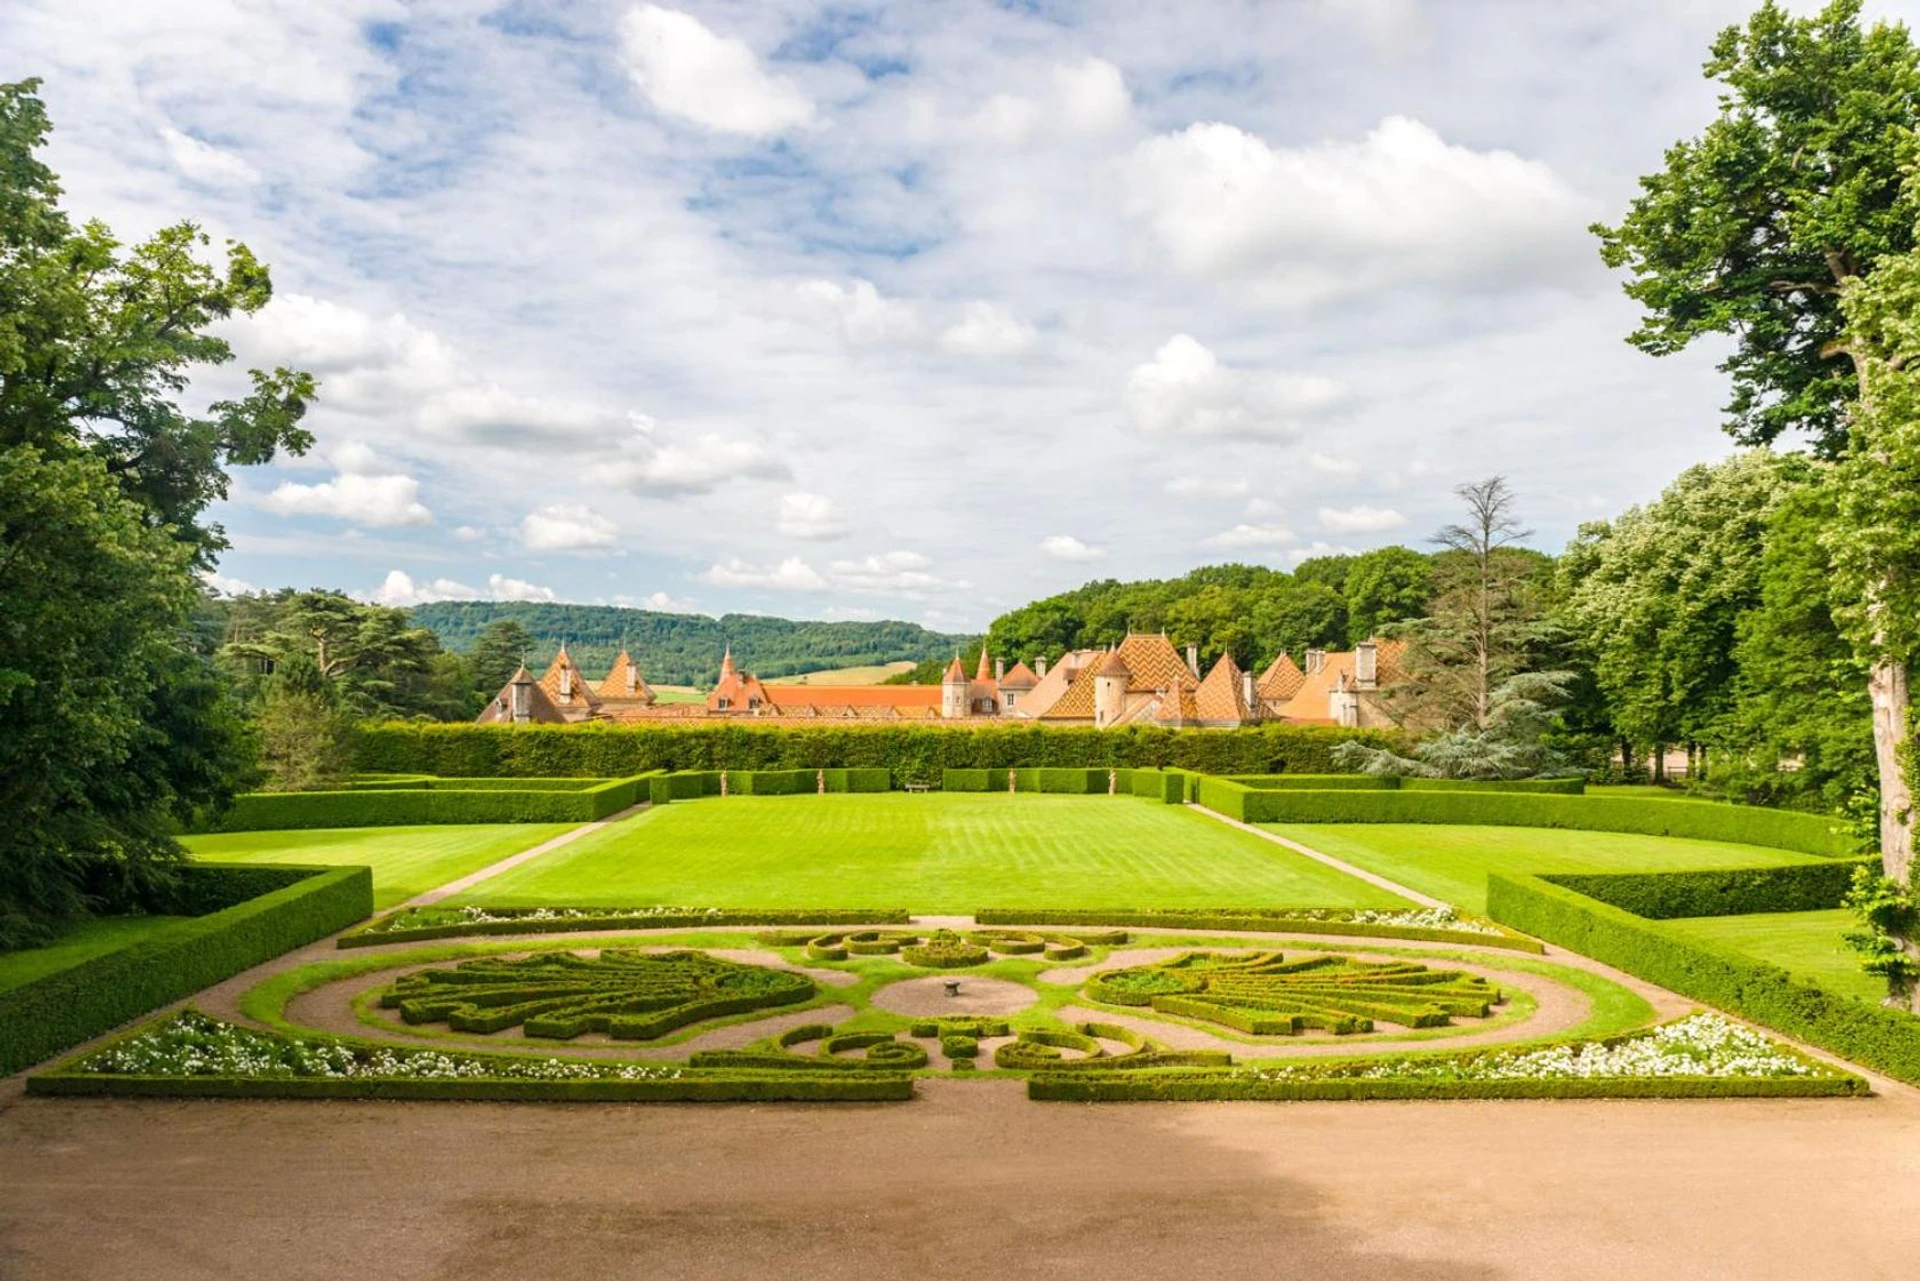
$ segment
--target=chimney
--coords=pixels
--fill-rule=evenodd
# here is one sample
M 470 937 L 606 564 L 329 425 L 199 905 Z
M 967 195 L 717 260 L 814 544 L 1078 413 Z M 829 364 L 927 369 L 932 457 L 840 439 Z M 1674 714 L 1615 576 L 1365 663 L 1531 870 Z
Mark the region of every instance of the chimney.
M 521 679 L 513 682 L 510 687 L 511 709 L 511 720 L 516 724 L 525 724 L 531 720 L 531 692 L 532 684 L 530 680 Z
M 573 673 L 570 664 L 561 668 L 559 675 L 559 695 L 562 702 L 570 702 L 573 690 L 572 679 Z
M 1326 650 L 1317 648 L 1310 648 L 1305 651 L 1304 674 L 1309 675 L 1315 674 L 1323 669 L 1325 662 Z
M 1200 675 L 1197 645 L 1189 644 L 1186 648 L 1186 661 L 1189 669 L 1196 677 Z
M 1043 654 L 1038 657 L 1036 664 L 1036 673 L 1037 677 L 1044 679 L 1047 674 L 1048 668 L 1048 662 L 1046 656 Z
M 631 696 L 637 695 L 638 685 L 638 669 L 630 663 L 627 668 L 626 677 L 627 693 Z
M 1242 686 L 1243 698 L 1250 717 L 1257 716 L 1258 709 L 1254 676 L 1249 672 L 1242 675 Z
M 1003 682 L 1005 675 L 1005 662 L 1003 657 L 995 659 L 994 670 L 994 676 L 996 684 Z
M 1377 685 L 1377 644 L 1370 640 L 1355 645 L 1355 675 L 1358 686 L 1362 689 L 1374 689 Z

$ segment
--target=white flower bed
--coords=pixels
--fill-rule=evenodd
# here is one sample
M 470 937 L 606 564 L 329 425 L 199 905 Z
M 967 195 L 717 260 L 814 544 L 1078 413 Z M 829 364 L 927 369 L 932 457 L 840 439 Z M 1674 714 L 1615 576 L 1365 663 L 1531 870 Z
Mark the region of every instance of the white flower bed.
M 428 1050 L 393 1050 L 355 1047 L 332 1042 L 304 1042 L 242 1028 L 192 1012 L 187 1012 L 87 1059 L 79 1067 L 87 1073 L 157 1077 L 327 1078 L 496 1079 L 555 1081 L 676 1079 L 683 1074 L 677 1068 L 648 1065 L 477 1056 Z
M 1589 1079 L 1809 1077 L 1831 1075 L 1826 1068 L 1789 1053 L 1764 1036 L 1715 1014 L 1701 1013 L 1611 1045 L 1592 1042 L 1491 1053 L 1460 1059 L 1399 1057 L 1364 1063 L 1317 1067 L 1310 1065 L 1267 1068 L 1250 1074 L 1261 1080 L 1298 1081 L 1329 1079 L 1463 1081 Z

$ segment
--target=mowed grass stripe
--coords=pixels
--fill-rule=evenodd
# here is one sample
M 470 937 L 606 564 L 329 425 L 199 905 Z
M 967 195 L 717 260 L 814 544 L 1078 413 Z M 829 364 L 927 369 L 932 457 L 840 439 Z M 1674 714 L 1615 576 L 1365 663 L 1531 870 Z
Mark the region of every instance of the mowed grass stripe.
M 402 827 L 241 832 L 195 835 L 182 838 L 194 858 L 199 861 L 333 865 L 364 864 L 373 868 L 376 908 L 385 909 L 571 830 L 574 824 L 509 824 L 505 825 L 427 825 Z
M 1852 913 L 1844 909 L 1821 911 L 1675 919 L 1662 922 L 1662 926 L 1719 951 L 1735 953 L 1786 969 L 1796 977 L 1856 999 L 1876 1004 L 1886 996 L 1886 980 L 1861 971 L 1862 956 L 1847 946 L 1843 935 L 1861 928 Z
M 894 794 L 727 798 L 671 804 L 613 825 L 484 883 L 452 903 L 605 906 L 661 904 L 738 907 L 904 907 L 924 913 L 969 913 L 983 906 L 1123 908 L 1231 906 L 1405 907 L 1397 896 L 1181 808 L 1129 798 L 898 793 Z
M 1554 873 L 1652 872 L 1788 865 L 1823 861 L 1814 856 L 1750 845 L 1629 834 L 1537 828 L 1401 824 L 1261 825 L 1266 828 L 1352 864 L 1447 901 L 1465 911 L 1484 913 L 1486 877 L 1489 872 Z

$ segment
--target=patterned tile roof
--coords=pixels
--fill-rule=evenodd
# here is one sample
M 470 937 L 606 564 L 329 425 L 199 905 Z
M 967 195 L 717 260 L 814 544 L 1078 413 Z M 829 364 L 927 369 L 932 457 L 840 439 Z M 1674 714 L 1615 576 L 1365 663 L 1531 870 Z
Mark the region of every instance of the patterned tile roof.
M 1023 661 L 1015 664 L 998 683 L 1002 689 L 1027 690 L 1034 688 L 1038 683 L 1039 679 Z
M 568 719 L 552 701 L 523 665 L 514 674 L 476 719 L 477 724 L 515 724 L 512 712 L 512 698 L 515 684 L 523 685 L 527 692 L 530 723 L 545 724 L 566 724 Z
M 599 706 L 599 700 L 579 669 L 572 661 L 563 644 L 549 668 L 539 683 L 554 705 L 566 712 L 591 711 Z
M 1355 667 L 1355 650 L 1326 652 L 1320 671 L 1306 674 L 1295 694 L 1277 707 L 1276 712 L 1288 720 L 1314 723 L 1331 722 L 1331 694 L 1342 687 L 1342 681 L 1353 682 Z M 1376 688 L 1384 688 L 1402 678 L 1407 643 L 1399 640 L 1376 641 Z
M 1203 723 L 1229 723 L 1237 725 L 1251 721 L 1255 716 L 1245 700 L 1243 674 L 1229 654 L 1223 654 L 1200 684 L 1194 697 L 1198 716 Z
M 605 679 L 598 686 L 598 696 L 605 700 L 654 702 L 656 695 L 627 651 L 622 649 Z
M 1129 693 L 1151 694 L 1161 689 L 1192 686 L 1197 681 L 1164 633 L 1135 633 L 1127 636 L 1111 657 L 1117 657 L 1130 674 Z M 1088 673 L 1076 673 L 1067 691 L 1040 716 L 1042 720 L 1094 720 L 1094 682 L 1086 675 L 1099 673 L 1096 666 Z
M 1283 703 L 1293 697 L 1305 680 L 1305 675 L 1284 650 L 1277 656 L 1258 680 L 1257 689 L 1262 699 L 1270 703 Z

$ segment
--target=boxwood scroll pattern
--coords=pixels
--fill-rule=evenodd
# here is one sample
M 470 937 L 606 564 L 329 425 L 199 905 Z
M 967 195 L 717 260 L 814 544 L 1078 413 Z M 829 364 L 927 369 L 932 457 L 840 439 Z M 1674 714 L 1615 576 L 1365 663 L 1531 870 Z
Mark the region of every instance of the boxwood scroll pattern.
M 757 1009 L 796 1004 L 813 998 L 813 981 L 792 972 L 735 963 L 695 952 L 647 953 L 610 949 L 591 959 L 560 951 L 521 959 L 482 958 L 445 969 L 429 969 L 401 978 L 380 997 L 382 1006 L 397 1009 L 408 1024 L 444 1021 L 454 1030 L 487 1034 L 520 1025 L 529 1037 L 567 1039 L 595 1031 L 617 1039 L 651 1039 L 692 1023 Z
M 906 963 L 924 968 L 963 968 L 986 963 L 991 955 L 1012 956 L 1044 953 L 1048 960 L 1070 960 L 1086 956 L 1090 947 L 1124 944 L 1129 936 L 1125 930 L 1077 930 L 1071 933 L 1037 932 L 997 928 L 967 932 L 939 929 L 925 935 L 912 932 L 875 929 L 818 933 L 807 931 L 770 931 L 759 934 L 759 942 L 772 947 L 802 947 L 810 960 L 843 961 L 852 956 L 899 955 Z
M 1417 1028 L 1447 1025 L 1454 1016 L 1483 1018 L 1504 995 L 1484 978 L 1459 971 L 1433 969 L 1409 962 L 1364 962 L 1336 956 L 1311 956 L 1289 961 L 1278 951 L 1241 956 L 1194 951 L 1161 964 L 1100 972 L 1087 981 L 1086 993 L 1091 999 L 1111 1004 L 1141 1007 L 1216 1023 L 1253 1035 L 1295 1035 L 1310 1027 L 1338 1034 L 1373 1031 L 1375 1020 Z

